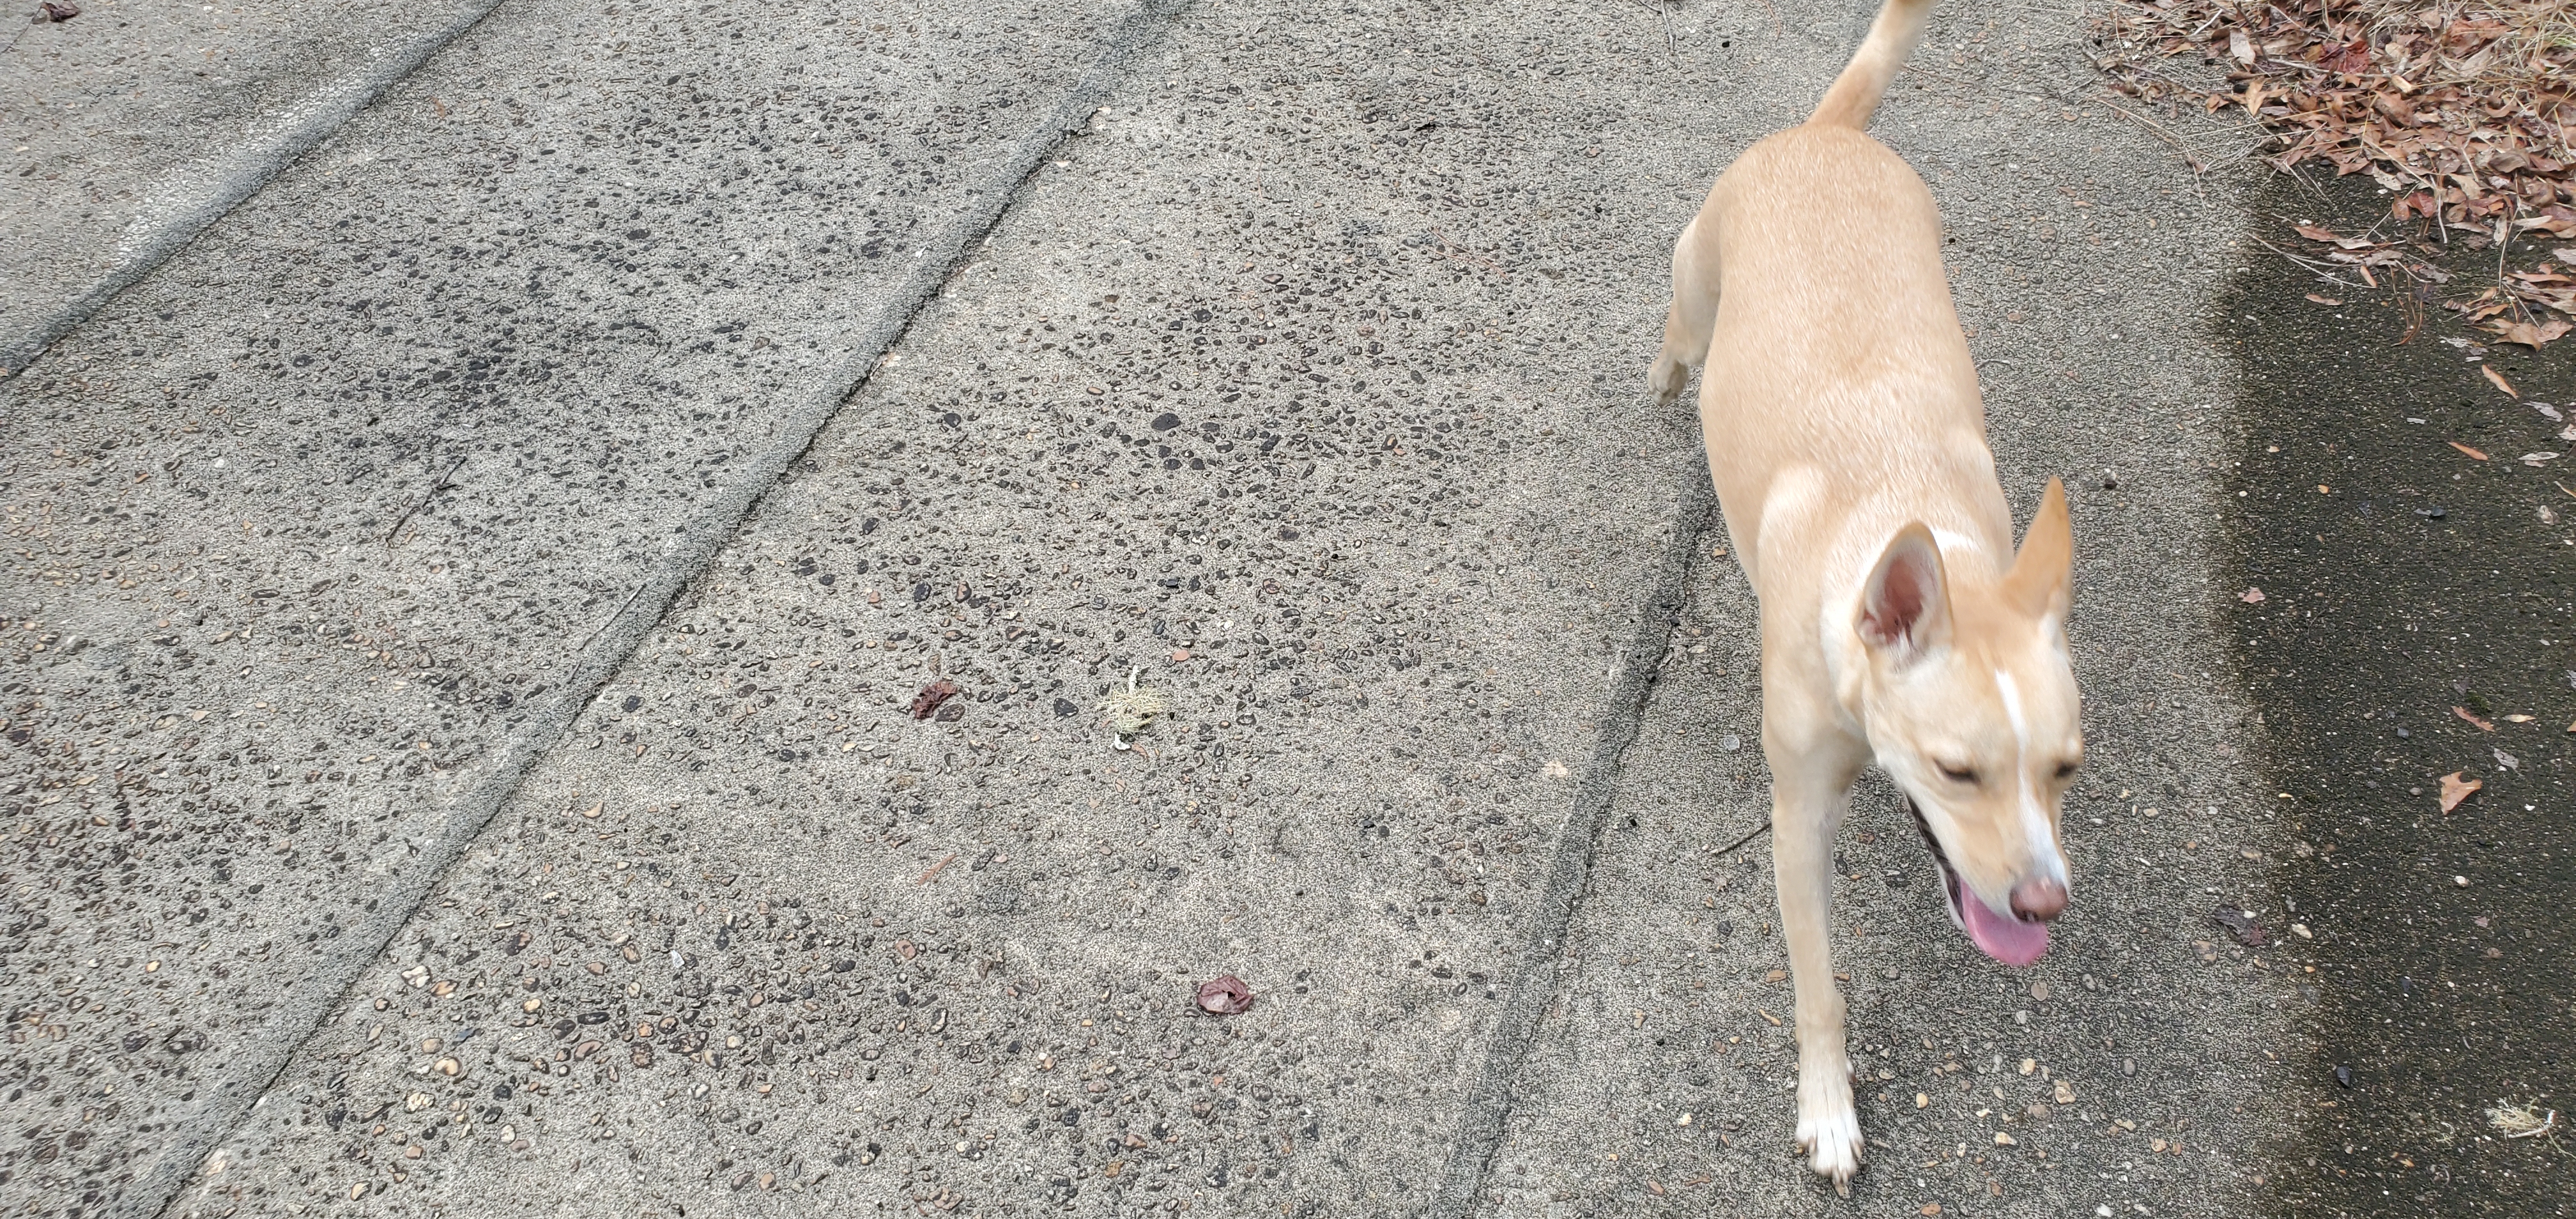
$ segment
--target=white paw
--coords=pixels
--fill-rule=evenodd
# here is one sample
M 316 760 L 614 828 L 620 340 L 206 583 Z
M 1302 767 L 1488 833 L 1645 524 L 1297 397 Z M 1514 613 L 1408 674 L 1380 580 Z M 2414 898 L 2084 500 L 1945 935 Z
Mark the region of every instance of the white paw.
M 1691 375 L 1691 368 L 1667 356 L 1659 356 L 1649 371 L 1648 387 L 1658 405 L 1675 401 L 1683 392 Z
M 1813 1171 L 1832 1180 L 1838 1193 L 1848 1195 L 1848 1183 L 1858 1169 L 1863 1145 L 1846 1068 L 1838 1063 L 1828 1070 L 1802 1070 L 1796 1139 L 1799 1147 L 1808 1154 Z

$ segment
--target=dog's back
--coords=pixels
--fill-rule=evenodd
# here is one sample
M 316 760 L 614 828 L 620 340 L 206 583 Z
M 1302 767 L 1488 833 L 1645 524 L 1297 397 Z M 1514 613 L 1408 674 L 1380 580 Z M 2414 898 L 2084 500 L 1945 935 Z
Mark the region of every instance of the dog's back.
M 1868 136 L 1846 127 L 1812 123 L 1772 136 L 1745 153 L 1718 182 L 1698 223 L 1714 241 L 1718 291 L 1699 403 L 1718 489 L 1735 520 L 1765 500 L 1771 479 L 1786 470 L 1807 467 L 1849 499 L 1902 492 L 1928 479 L 1947 484 L 1931 499 L 1955 499 L 1967 488 L 1993 485 L 1973 362 L 1950 302 L 1941 254 L 1941 224 L 1928 190 L 1902 159 Z M 2010 528 L 1999 499 L 1967 493 L 1995 511 L 1989 520 L 1935 522 L 1952 530 L 1984 525 L 2007 554 Z
M 1973 364 L 1951 305 L 1941 256 L 1942 226 L 1929 191 L 1905 161 L 1862 131 L 1894 73 L 1919 40 L 1931 0 L 1892 0 L 1807 123 L 1759 141 L 1726 170 L 1675 248 L 1674 305 L 1651 384 L 1663 398 L 1678 395 L 1691 365 L 1706 363 L 1699 400 L 1714 480 L 1742 554 L 1760 563 L 1759 512 L 1783 472 L 1822 482 L 1812 489 L 1842 502 L 1887 495 L 1972 507 L 1962 518 L 1933 521 L 1935 528 L 1974 535 L 2010 554 L 2010 516 L 1994 486 Z

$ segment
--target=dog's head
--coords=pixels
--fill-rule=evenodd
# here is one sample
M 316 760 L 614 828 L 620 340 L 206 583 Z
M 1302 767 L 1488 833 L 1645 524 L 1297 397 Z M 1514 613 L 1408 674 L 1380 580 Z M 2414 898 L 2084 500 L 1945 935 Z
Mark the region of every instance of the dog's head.
M 1943 874 L 1951 914 L 1981 950 L 2011 965 L 2029 965 L 2049 946 L 2048 925 L 2067 905 L 2070 879 L 2059 836 L 2061 798 L 2082 760 L 2078 694 L 2064 628 L 2071 597 L 2071 530 L 2062 486 L 2053 479 L 2009 571 L 1990 584 L 1951 581 L 1932 533 L 1922 523 L 1909 524 L 1888 544 L 1863 589 L 1853 624 L 1868 654 L 1860 701 L 1869 740 L 1879 762 L 1902 790 Z

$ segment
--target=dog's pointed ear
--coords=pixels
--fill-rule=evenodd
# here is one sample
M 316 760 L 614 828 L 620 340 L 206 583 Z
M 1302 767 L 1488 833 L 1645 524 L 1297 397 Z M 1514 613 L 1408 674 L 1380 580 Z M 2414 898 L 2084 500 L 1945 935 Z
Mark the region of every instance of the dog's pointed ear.
M 1931 531 L 1920 522 L 1909 522 L 1889 543 L 1863 588 L 1855 620 L 1856 631 L 1872 649 L 1906 659 L 1948 642 L 1951 618 L 1943 561 Z
M 2063 622 L 2071 605 L 2071 521 L 2061 480 L 2051 478 L 2038 511 L 2027 530 L 2013 566 L 2004 583 L 2008 600 L 2024 613 L 2034 617 L 2046 616 Z

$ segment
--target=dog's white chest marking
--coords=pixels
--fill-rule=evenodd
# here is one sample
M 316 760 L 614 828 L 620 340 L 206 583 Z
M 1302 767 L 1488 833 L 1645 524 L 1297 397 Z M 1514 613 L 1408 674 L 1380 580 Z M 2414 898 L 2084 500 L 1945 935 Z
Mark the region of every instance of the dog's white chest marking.
M 2017 683 L 2009 672 L 1997 668 L 1993 673 L 2008 721 L 2015 737 L 2016 753 L 2013 769 L 2017 786 L 2017 807 L 2034 866 L 2053 876 L 2060 871 L 2060 857 L 2054 842 L 2054 832 L 2031 779 L 2029 764 L 2032 747 L 2027 718 Z

